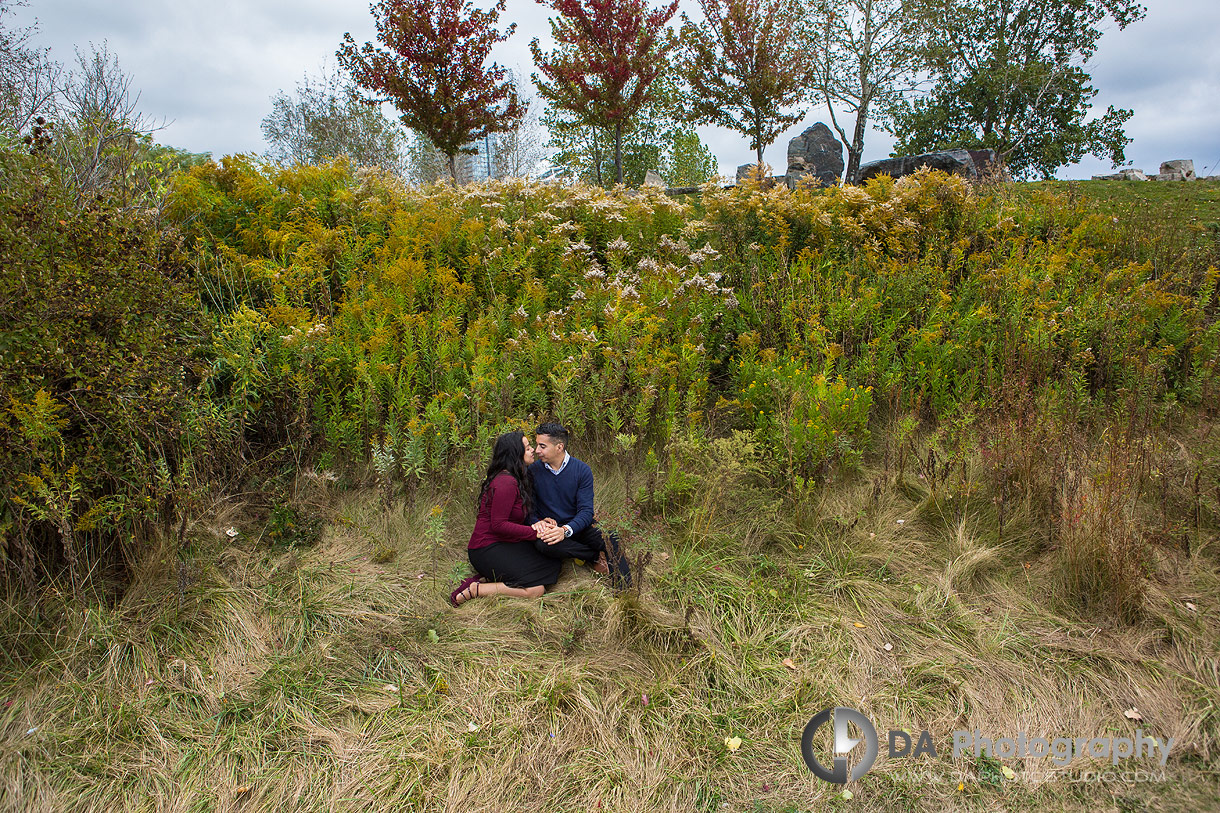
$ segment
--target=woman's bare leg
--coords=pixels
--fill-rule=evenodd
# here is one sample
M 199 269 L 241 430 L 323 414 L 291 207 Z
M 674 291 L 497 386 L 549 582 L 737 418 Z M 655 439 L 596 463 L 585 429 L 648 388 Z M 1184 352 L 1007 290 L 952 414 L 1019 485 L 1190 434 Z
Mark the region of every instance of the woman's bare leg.
M 517 588 L 511 587 L 501 582 L 483 582 L 470 584 L 465 590 L 457 595 L 456 600 L 459 605 L 472 598 L 499 595 L 526 598 L 539 598 L 545 593 L 545 586 L 540 585 L 528 588 Z

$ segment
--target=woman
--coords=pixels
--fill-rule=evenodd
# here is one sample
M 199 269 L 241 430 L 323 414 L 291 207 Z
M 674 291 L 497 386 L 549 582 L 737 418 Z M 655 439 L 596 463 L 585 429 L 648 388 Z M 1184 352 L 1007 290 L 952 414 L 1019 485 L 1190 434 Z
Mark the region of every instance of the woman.
M 532 508 L 532 481 L 526 467 L 534 461 L 534 449 L 521 431 L 513 431 L 499 436 L 494 444 L 492 458 L 480 491 L 477 518 L 468 546 L 468 557 L 477 574 L 462 581 L 449 598 L 454 607 L 479 596 L 500 595 L 535 598 L 544 594 L 546 586 L 557 582 L 562 561 L 544 556 L 531 544 L 540 536 L 525 520 Z

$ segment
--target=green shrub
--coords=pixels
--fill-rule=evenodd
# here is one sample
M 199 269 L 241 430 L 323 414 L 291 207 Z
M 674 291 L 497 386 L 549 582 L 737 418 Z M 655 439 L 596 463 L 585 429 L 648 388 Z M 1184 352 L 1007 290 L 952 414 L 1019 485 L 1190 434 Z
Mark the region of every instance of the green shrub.
M 0 190 L 0 397 L 0 466 L 8 475 L 0 484 L 4 508 L 0 528 L 8 526 L 5 559 L 32 581 L 38 561 L 55 573 L 62 565 L 73 583 L 80 586 L 88 572 L 125 566 L 149 539 L 157 522 L 175 519 L 175 501 L 183 497 L 197 472 L 196 452 L 213 451 L 222 426 L 196 393 L 205 368 L 209 328 L 187 276 L 181 242 L 148 211 L 119 207 L 103 196 L 76 207 L 57 170 L 38 157 L 3 152 L 0 173 L 9 181 Z

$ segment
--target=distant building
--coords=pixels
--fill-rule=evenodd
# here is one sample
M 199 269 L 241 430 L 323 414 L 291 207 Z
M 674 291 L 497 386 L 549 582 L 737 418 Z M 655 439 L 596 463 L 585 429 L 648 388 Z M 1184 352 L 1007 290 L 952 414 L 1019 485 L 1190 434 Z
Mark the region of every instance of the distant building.
M 533 177 L 543 161 L 546 133 L 537 126 L 536 114 L 531 113 L 522 126 L 508 133 L 498 133 L 489 135 L 463 145 L 463 149 L 474 150 L 469 153 L 460 153 L 454 158 L 458 185 L 506 177 Z M 410 151 L 414 169 L 409 179 L 416 183 L 428 183 L 448 176 L 447 158 L 421 134 L 414 133 Z M 548 172 L 546 178 L 557 179 L 563 170 L 556 169 Z M 508 78 L 515 82 L 515 77 L 510 69 Z
M 457 171 L 459 183 L 476 182 L 486 180 L 497 177 L 497 149 L 498 139 L 492 136 L 487 136 L 463 146 L 473 148 L 477 151 L 473 154 L 462 154 L 457 157 Z M 508 69 L 506 78 L 509 83 L 516 83 L 516 74 L 512 69 Z
M 489 136 L 485 137 L 467 145 L 476 149 L 477 153 L 459 155 L 457 159 L 457 171 L 461 182 L 474 182 L 486 180 L 495 176 L 496 156 L 496 141 Z

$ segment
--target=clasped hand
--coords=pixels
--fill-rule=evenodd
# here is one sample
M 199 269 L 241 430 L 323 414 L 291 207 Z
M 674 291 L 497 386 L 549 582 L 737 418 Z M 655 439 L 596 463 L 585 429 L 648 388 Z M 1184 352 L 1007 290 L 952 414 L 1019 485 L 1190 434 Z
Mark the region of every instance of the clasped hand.
M 547 517 L 535 523 L 531 526 L 538 536 L 538 538 L 550 545 L 556 544 L 565 538 L 564 530 L 562 526 L 558 526 L 556 522 L 553 518 Z

